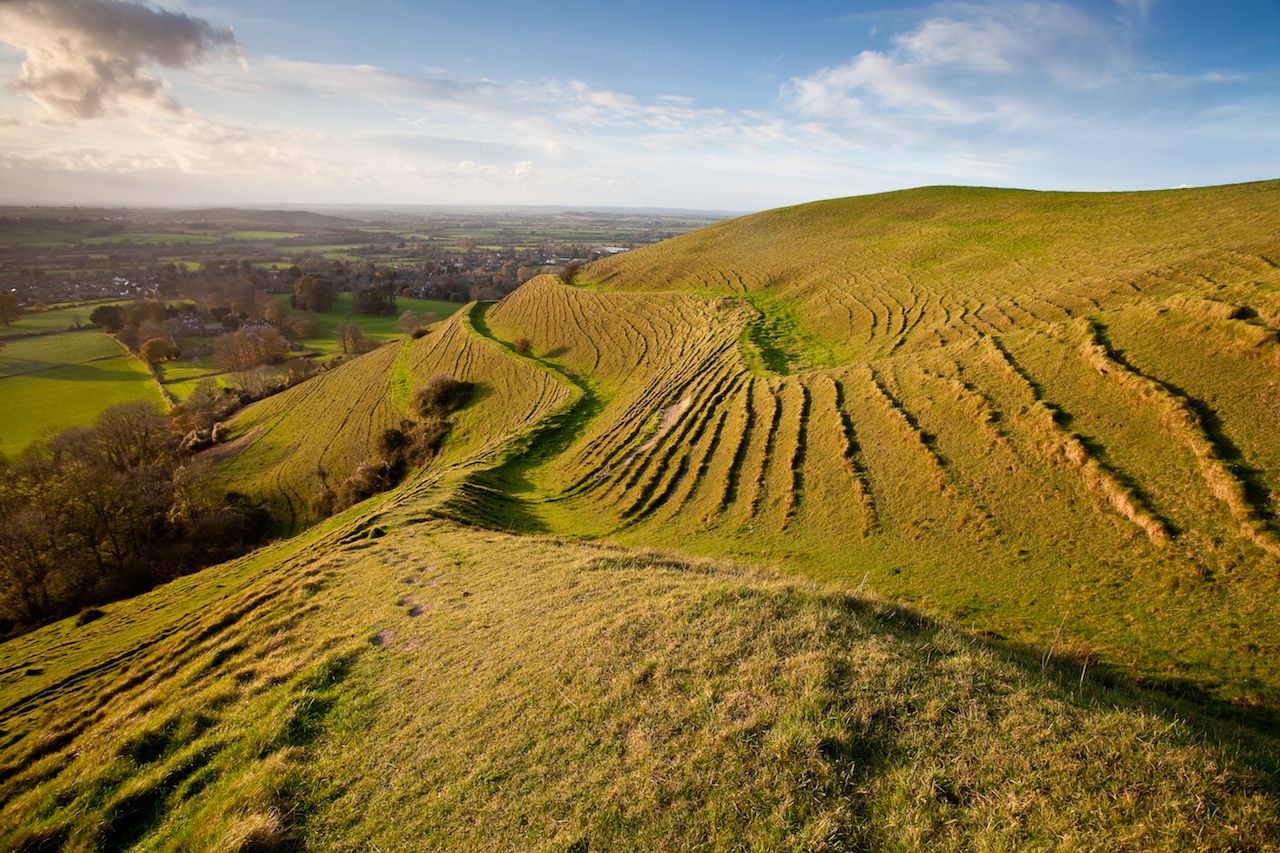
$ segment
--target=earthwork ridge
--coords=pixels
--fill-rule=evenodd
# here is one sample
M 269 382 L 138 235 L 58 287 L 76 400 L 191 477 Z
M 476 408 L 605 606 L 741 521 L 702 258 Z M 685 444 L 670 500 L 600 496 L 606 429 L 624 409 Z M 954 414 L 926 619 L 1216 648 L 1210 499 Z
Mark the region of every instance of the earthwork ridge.
M 587 266 L 572 283 L 541 275 L 496 304 L 471 304 L 421 337 L 378 349 L 241 412 L 214 463 L 225 486 L 269 501 L 295 537 L 104 609 L 94 621 L 65 620 L 9 641 L 0 674 L 0 845 L 13 849 L 730 849 L 1276 849 L 1280 569 L 1280 182 L 1162 193 L 1068 194 L 935 187 L 760 213 Z M 437 456 L 396 487 L 325 520 L 316 499 L 370 457 L 380 433 L 408 416 L 414 391 L 442 372 L 476 385 Z
M 1264 650 L 1280 650 L 1264 616 L 1280 582 L 1277 497 L 1280 493 L 1280 267 L 1280 189 L 1266 183 L 1165 193 L 1069 194 L 941 188 L 816 203 L 746 217 L 590 265 L 571 286 L 552 276 L 537 277 L 495 306 L 471 305 L 425 338 L 384 349 L 248 411 L 236 425 L 249 445 L 224 467 L 229 483 L 277 502 L 301 525 L 321 483 L 345 477 L 367 454 L 373 434 L 404 417 L 408 389 L 443 371 L 478 384 L 477 402 L 461 414 L 443 456 L 396 493 L 399 506 L 447 491 L 435 511 L 464 524 L 592 537 L 764 560 L 821 577 L 846 577 L 896 597 L 962 616 L 995 633 L 1047 643 L 1072 624 L 1097 653 L 1156 677 L 1255 698 L 1280 688 Z M 324 437 L 297 454 L 296 435 Z

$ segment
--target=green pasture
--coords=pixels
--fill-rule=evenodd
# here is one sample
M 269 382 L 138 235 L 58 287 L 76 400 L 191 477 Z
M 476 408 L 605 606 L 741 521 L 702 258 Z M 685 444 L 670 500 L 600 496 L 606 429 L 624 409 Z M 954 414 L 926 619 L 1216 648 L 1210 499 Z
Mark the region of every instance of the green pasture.
M 11 341 L 0 352 L 0 453 L 12 455 L 20 452 L 33 441 L 50 436 L 70 427 L 89 425 L 105 408 L 117 403 L 140 399 L 152 400 L 161 405 L 162 401 L 154 380 L 143 365 L 106 334 L 97 332 L 76 332 Z
M 323 312 L 300 311 L 290 308 L 292 313 L 314 319 L 318 329 L 316 337 L 298 341 L 311 350 L 328 356 L 338 352 L 336 332 L 337 326 L 350 322 L 360 326 L 366 338 L 382 341 L 390 340 L 404 335 L 398 327 L 399 316 L 405 311 L 430 312 L 440 319 L 450 316 L 460 308 L 460 304 L 447 301 L 406 297 L 397 297 L 397 309 L 394 314 L 373 316 L 352 313 L 352 293 L 341 293 L 336 297 L 330 310 Z M 287 306 L 289 302 L 288 295 L 277 295 L 277 299 Z
M 220 236 L 203 233 L 144 231 L 138 231 L 85 238 L 82 242 L 86 245 L 108 245 L 129 243 L 134 245 L 157 246 L 176 244 L 212 244 L 220 241 Z
M 292 239 L 304 236 L 299 232 L 292 232 L 261 230 L 232 230 L 221 235 L 228 240 L 249 240 L 266 241 Z

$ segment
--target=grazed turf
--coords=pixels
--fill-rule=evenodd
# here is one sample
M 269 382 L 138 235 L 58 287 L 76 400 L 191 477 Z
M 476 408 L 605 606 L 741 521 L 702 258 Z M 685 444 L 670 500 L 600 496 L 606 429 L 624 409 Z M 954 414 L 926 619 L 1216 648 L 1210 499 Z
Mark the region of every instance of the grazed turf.
M 829 202 L 757 215 L 587 267 L 581 288 L 540 276 L 494 307 L 472 306 L 422 339 L 373 352 L 237 416 L 235 453 L 222 462 L 227 485 L 265 497 L 307 523 L 309 495 L 325 477 L 345 476 L 430 375 L 445 371 L 479 385 L 439 457 L 400 486 L 273 548 L 111 607 L 105 620 L 59 623 L 5 645 L 0 690 L 6 720 L 1 820 L 10 846 L 380 849 L 1276 849 L 1278 833 L 1277 521 L 1280 341 L 1280 183 L 1170 193 L 1091 196 L 945 188 Z

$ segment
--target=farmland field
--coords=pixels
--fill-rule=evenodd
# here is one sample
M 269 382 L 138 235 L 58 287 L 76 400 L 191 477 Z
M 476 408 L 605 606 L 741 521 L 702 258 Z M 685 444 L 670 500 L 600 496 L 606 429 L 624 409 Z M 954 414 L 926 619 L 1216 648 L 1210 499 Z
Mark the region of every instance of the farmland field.
M 103 300 L 89 303 L 61 306 L 55 306 L 39 311 L 30 311 L 22 313 L 12 325 L 0 327 L 0 337 L 6 337 L 30 334 L 65 331 L 76 328 L 77 323 L 84 327 L 89 325 L 89 315 L 98 304 L 112 304 L 114 300 Z
M 299 341 L 309 349 L 326 355 L 338 352 L 336 327 L 349 322 L 359 326 L 366 338 L 382 341 L 394 339 L 403 335 L 397 325 L 400 314 L 407 310 L 430 313 L 438 319 L 444 319 L 461 308 L 459 304 L 445 301 L 398 296 L 396 313 L 387 315 L 365 315 L 352 312 L 352 293 L 341 293 L 336 296 L 330 309 L 324 312 L 294 311 L 294 313 L 316 320 L 317 334 L 314 338 Z M 286 294 L 275 297 L 288 307 L 289 298 Z
M 69 427 L 88 425 L 109 405 L 134 400 L 152 400 L 160 407 L 162 401 L 154 380 L 143 365 L 108 335 L 100 332 L 84 331 L 11 340 L 0 353 L 0 453 L 11 455 L 18 453 L 34 440 L 47 437 Z

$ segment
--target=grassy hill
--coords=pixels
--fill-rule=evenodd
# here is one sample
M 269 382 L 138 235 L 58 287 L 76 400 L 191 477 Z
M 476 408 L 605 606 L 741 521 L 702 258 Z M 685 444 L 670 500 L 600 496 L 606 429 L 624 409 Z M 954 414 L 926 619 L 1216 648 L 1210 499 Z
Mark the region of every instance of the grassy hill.
M 825 202 L 750 216 L 588 266 L 574 286 L 539 276 L 496 305 L 470 305 L 423 338 L 373 351 L 236 415 L 234 441 L 213 451 L 224 486 L 269 500 L 293 529 L 315 522 L 314 497 L 366 459 L 379 432 L 400 420 L 415 390 L 441 371 L 477 384 L 439 455 L 400 486 L 265 550 L 111 607 L 87 625 L 68 620 L 6 643 L 0 656 L 0 839 L 18 849 L 210 848 L 828 849 L 1113 848 L 1275 849 L 1280 832 L 1280 631 L 1273 614 L 1280 587 L 1280 231 L 1280 182 L 1186 191 L 1097 195 L 940 188 Z
M 1280 183 L 1159 193 L 1085 195 L 943 188 L 818 203 L 746 217 L 592 265 L 579 288 L 537 279 L 488 312 L 492 331 L 506 340 L 529 337 L 535 351 L 600 388 L 600 412 L 558 456 L 524 479 L 537 485 L 522 496 L 547 529 L 761 560 L 824 578 L 859 583 L 1004 636 L 1046 646 L 1065 637 L 1083 653 L 1177 689 L 1206 690 L 1243 707 L 1278 707 L 1280 636 L 1271 610 L 1280 588 L 1277 500 L 1280 495 L 1280 238 Z
M 108 608 L 105 617 L 79 628 L 70 620 L 9 643 L 0 682 L 5 724 L 0 842 L 9 849 L 550 849 L 950 849 L 1017 847 L 1265 849 L 1275 841 L 1280 802 L 1263 773 L 1165 711 L 1141 708 L 1132 697 L 1009 660 L 970 635 L 840 591 L 741 567 L 537 536 L 487 533 L 436 522 L 380 525 L 345 517 L 284 544 Z

